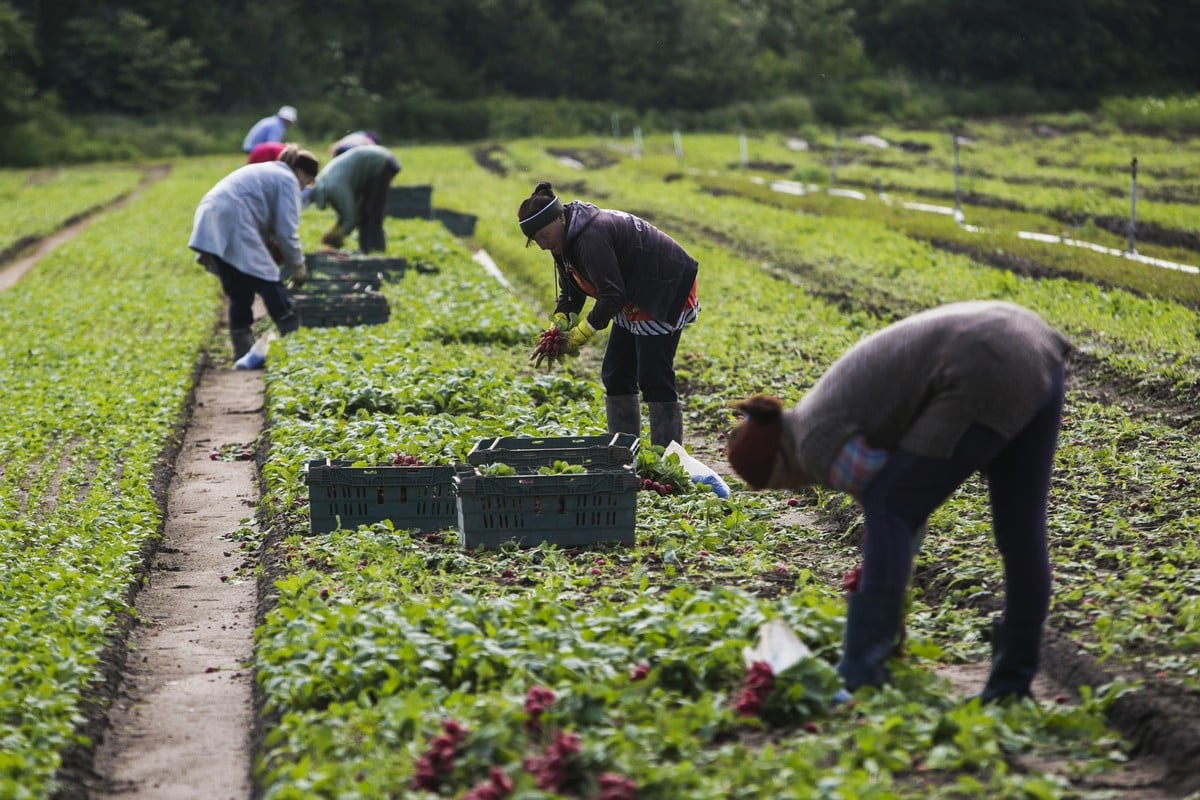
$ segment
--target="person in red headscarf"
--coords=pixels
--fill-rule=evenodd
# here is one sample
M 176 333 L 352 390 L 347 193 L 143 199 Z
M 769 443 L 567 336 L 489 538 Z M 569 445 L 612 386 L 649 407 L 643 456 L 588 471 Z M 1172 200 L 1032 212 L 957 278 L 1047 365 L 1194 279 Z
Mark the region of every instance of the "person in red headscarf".
M 248 154 L 247 159 L 247 163 L 251 164 L 256 163 L 263 163 L 277 160 L 279 156 L 286 146 L 283 142 L 265 142 L 255 145 Z
M 753 488 L 799 488 L 815 484 L 850 493 L 862 507 L 865 521 L 861 576 L 850 595 L 839 672 L 847 689 L 883 684 L 890 678 L 885 664 L 902 630 L 904 596 L 927 517 L 976 471 L 987 477 L 995 540 L 1003 560 L 1006 590 L 1003 612 L 992 628 L 992 669 L 980 698 L 990 701 L 1012 696 L 1028 696 L 1038 666 L 1042 628 L 1049 608 L 1051 579 L 1046 540 L 1047 502 L 1064 394 L 1064 362 L 1071 345 L 1033 312 L 1008 302 L 976 301 L 950 304 L 919 313 L 870 335 L 838 359 L 794 408 L 786 411 L 778 397 L 757 395 L 734 404 L 744 418 L 730 435 L 726 452 L 731 467 Z

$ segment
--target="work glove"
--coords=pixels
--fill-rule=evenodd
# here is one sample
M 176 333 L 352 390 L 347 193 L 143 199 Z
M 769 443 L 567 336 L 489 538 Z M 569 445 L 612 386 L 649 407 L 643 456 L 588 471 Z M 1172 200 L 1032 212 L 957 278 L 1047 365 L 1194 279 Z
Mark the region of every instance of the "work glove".
M 291 288 L 299 288 L 306 282 L 309 276 L 306 264 L 303 260 L 297 264 L 293 265 L 290 283 Z
M 574 327 L 567 332 L 567 339 L 565 349 L 568 353 L 577 354 L 580 347 L 592 337 L 596 332 L 594 328 L 590 325 L 585 317 Z
M 323 235 L 321 239 L 322 243 L 336 249 L 341 247 L 344 241 L 344 237 L 339 228 L 335 227 Z

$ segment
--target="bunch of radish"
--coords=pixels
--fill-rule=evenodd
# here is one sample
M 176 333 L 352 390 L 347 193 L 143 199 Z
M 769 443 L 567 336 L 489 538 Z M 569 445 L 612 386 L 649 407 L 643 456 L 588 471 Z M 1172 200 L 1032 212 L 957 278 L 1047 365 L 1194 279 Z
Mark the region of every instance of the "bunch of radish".
M 751 666 L 747 674 L 740 692 L 735 701 L 735 709 L 740 716 L 757 716 L 774 687 L 775 679 L 773 671 L 765 661 L 756 661 Z
M 578 314 L 556 314 L 551 319 L 551 326 L 543 331 L 531 357 L 537 367 L 541 366 L 544 360 L 548 367 L 563 360 L 566 354 L 567 332 L 578 320 Z
M 425 462 L 418 457 L 397 452 L 392 459 L 391 464 L 398 466 L 423 466 Z
M 435 792 L 440 791 L 441 783 L 453 771 L 458 752 L 468 733 L 467 729 L 455 720 L 448 719 L 443 722 L 443 733 L 435 737 L 430 741 L 428 750 L 417 760 L 415 772 L 411 781 L 412 788 Z

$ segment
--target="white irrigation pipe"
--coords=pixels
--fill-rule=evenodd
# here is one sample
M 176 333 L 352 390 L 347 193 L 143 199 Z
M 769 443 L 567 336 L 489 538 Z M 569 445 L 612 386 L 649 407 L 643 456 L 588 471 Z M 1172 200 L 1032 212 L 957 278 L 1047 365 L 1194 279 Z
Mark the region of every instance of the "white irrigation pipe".
M 1125 258 L 1145 264 L 1192 274 L 1200 274 L 1200 267 L 1139 255 L 1134 249 L 1137 159 L 1131 161 L 1132 186 L 1130 219 L 1128 223 L 1129 246 L 1127 251 L 1054 235 L 1019 231 L 1018 236 L 1023 239 L 1083 248 L 1103 254 Z M 955 206 L 951 207 L 915 202 L 901 202 L 904 209 L 952 216 L 961 227 L 970 232 L 980 232 L 984 228 L 965 224 L 965 218 L 960 205 L 959 174 L 959 145 L 972 143 L 964 137 L 953 136 Z M 866 195 L 861 192 L 836 188 L 840 145 L 840 133 L 835 129 L 835 141 L 830 173 L 830 188 L 826 190 L 829 195 L 865 201 Z M 775 180 L 769 184 L 773 191 L 800 196 L 819 191 L 818 187 L 793 181 Z M 801 140 L 790 140 L 789 147 L 796 150 L 807 149 L 807 144 Z M 885 140 L 865 141 L 866 137 L 860 137 L 859 142 L 884 147 L 888 146 Z M 887 206 L 892 204 L 890 198 L 880 192 L 879 197 Z
M 1018 236 L 1023 239 L 1060 244 L 1088 249 L 1100 253 L 1125 258 L 1146 264 L 1192 274 L 1200 274 L 1200 267 L 1144 256 L 1138 253 L 1067 238 L 1051 234 L 1045 234 L 1023 231 L 1019 231 Z
M 494 261 L 486 251 L 481 249 L 472 255 L 472 259 L 483 267 L 487 273 L 497 280 L 502 285 L 509 290 L 513 292 L 513 287 L 503 274 Z

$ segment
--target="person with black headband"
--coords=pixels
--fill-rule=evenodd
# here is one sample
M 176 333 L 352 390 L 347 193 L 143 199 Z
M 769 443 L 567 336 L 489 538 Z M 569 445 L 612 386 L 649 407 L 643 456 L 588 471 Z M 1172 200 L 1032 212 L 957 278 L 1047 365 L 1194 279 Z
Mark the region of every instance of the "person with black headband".
M 1038 667 L 1042 629 L 1050 604 L 1051 574 L 1047 546 L 1047 507 L 1064 397 L 1065 362 L 1071 346 L 1063 336 L 1029 309 L 1000 301 L 966 301 L 923 311 L 873 333 L 836 360 L 795 407 L 786 411 L 778 397 L 759 394 L 734 404 L 744 419 L 729 435 L 726 451 L 730 466 L 754 489 L 796 489 L 815 484 L 848 493 L 860 504 L 864 519 L 861 575 L 849 595 L 842 656 L 837 668 L 847 690 L 888 682 L 886 662 L 902 633 L 905 594 L 927 519 L 976 471 L 986 478 L 996 543 L 1001 557 L 1006 588 L 1002 613 L 991 629 L 992 666 L 980 697 L 984 702 L 1031 695 L 1030 686 Z
M 519 227 L 528 240 L 552 254 L 557 277 L 558 295 L 554 313 L 565 317 L 582 312 L 587 296 L 595 300 L 590 312 L 567 332 L 566 352 L 573 354 L 598 331 L 613 323 L 601 368 L 609 432 L 641 435 L 641 398 L 647 402 L 651 444 L 665 447 L 673 441 L 682 443 L 682 408 L 677 391 L 674 362 L 683 327 L 697 319 L 699 308 L 697 289 L 698 263 L 675 240 L 641 218 L 623 211 L 605 210 L 578 200 L 564 204 L 555 194 L 550 182 L 540 182 L 518 208 Z
M 252 329 L 254 296 L 259 295 L 281 336 L 299 329 L 299 321 L 283 283 L 281 269 L 271 251 L 274 247 L 290 270 L 293 285 L 301 285 L 307 278 L 307 269 L 298 234 L 302 190 L 312 184 L 319 170 L 318 160 L 309 152 L 288 144 L 275 161 L 248 164 L 227 175 L 205 194 L 195 212 L 194 227 L 187 246 L 196 252 L 196 260 L 220 279 L 223 290 L 228 299 L 228 317 L 235 364 L 255 344 Z

